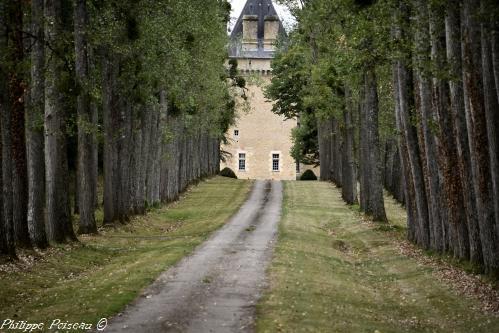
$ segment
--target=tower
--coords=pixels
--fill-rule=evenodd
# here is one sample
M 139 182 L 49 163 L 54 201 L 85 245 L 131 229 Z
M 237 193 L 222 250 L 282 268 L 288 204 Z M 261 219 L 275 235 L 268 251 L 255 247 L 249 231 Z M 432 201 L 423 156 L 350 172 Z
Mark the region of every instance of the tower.
M 272 76 L 271 69 L 271 62 L 275 53 L 275 44 L 278 39 L 287 35 L 271 0 L 248 0 L 245 5 L 239 18 L 235 25 L 230 37 L 229 59 L 237 59 L 239 72 L 246 78 L 250 108 L 249 113 L 242 110 L 237 110 L 237 120 L 235 125 L 229 129 L 227 136 L 229 140 L 228 144 L 222 146 L 222 150 L 229 153 L 226 162 L 220 164 L 222 168 L 227 167 L 231 168 L 239 178 L 260 179 L 273 179 L 292 180 L 296 179 L 298 166 L 289 153 L 292 146 L 291 135 L 292 129 L 297 126 L 297 121 L 293 119 L 286 120 L 281 116 L 272 113 L 272 103 L 266 100 L 263 90 L 265 86 L 269 84 Z

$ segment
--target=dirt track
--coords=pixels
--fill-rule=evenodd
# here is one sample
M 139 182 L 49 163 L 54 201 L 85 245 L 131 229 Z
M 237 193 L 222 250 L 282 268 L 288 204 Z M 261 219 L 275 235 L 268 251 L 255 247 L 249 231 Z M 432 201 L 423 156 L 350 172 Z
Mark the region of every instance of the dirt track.
M 119 316 L 112 319 L 104 332 L 252 332 L 253 326 L 255 305 L 265 284 L 265 270 L 270 259 L 281 213 L 282 197 L 282 183 L 274 181 L 256 181 L 250 197 L 228 223 L 195 251 L 192 255 L 185 258 L 175 266 L 165 272 L 134 302 Z

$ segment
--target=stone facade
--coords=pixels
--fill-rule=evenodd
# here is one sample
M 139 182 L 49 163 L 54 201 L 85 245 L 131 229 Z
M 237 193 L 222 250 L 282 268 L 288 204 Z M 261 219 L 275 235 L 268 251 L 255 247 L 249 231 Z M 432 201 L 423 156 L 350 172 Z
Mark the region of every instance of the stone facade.
M 292 145 L 290 137 L 291 131 L 297 124 L 296 120 L 287 120 L 271 112 L 272 106 L 264 97 L 261 84 L 268 84 L 270 77 L 261 77 L 259 85 L 249 85 L 248 90 L 250 108 L 249 112 L 240 110 L 236 125 L 230 128 L 227 134 L 230 144 L 222 146 L 222 150 L 231 153 L 222 167 L 230 167 L 239 178 L 260 179 L 278 179 L 285 180 L 296 179 L 296 165 L 289 153 Z M 273 157 L 278 153 L 278 170 L 273 170 Z M 239 166 L 241 154 L 244 154 L 244 165 Z
M 274 8 L 271 0 L 248 0 L 232 32 L 229 57 L 238 61 L 238 69 L 247 79 L 249 110 L 237 110 L 237 118 L 236 125 L 230 128 L 226 136 L 229 140 L 228 144 L 222 145 L 221 149 L 228 153 L 226 161 L 221 163 L 221 168 L 230 167 L 240 179 L 255 179 L 295 180 L 298 176 L 296 163 L 289 153 L 292 146 L 291 133 L 292 129 L 298 125 L 295 119 L 287 120 L 271 112 L 273 104 L 265 99 L 263 92 L 265 85 L 269 84 L 272 77 L 271 70 L 271 61 L 274 55 L 276 39 L 286 34 Z

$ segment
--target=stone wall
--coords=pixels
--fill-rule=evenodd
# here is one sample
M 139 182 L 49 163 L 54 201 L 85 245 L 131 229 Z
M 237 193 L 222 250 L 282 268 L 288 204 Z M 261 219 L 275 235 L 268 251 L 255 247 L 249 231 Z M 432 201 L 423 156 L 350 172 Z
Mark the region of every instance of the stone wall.
M 289 153 L 292 145 L 291 136 L 291 130 L 298 125 L 296 120 L 287 120 L 271 112 L 272 103 L 267 102 L 263 94 L 263 86 L 270 82 L 270 76 L 260 74 L 257 79 L 258 84 L 248 84 L 250 109 L 248 113 L 243 110 L 238 110 L 238 117 L 236 125 L 230 128 L 228 133 L 229 145 L 222 145 L 222 150 L 227 151 L 232 155 L 220 168 L 229 167 L 237 174 L 238 178 L 249 179 L 265 179 L 296 180 L 296 163 Z M 272 171 L 272 154 L 279 154 L 280 171 Z M 246 158 L 246 167 L 244 171 L 239 169 L 239 153 L 244 153 Z M 234 135 L 234 130 L 238 130 L 238 136 Z M 266 64 L 261 68 L 267 68 Z

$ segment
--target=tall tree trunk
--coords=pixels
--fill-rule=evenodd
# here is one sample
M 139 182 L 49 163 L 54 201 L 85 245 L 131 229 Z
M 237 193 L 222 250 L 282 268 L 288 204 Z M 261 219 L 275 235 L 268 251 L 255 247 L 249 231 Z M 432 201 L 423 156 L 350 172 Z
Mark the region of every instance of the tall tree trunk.
M 360 100 L 358 109 L 359 111 L 359 150 L 358 154 L 359 168 L 359 203 L 361 211 L 366 211 L 368 208 L 368 195 L 369 189 L 368 185 L 367 168 L 368 161 L 367 154 L 368 149 L 367 126 L 367 122 L 365 108 L 365 86 L 363 85 L 360 90 Z
M 480 235 L 485 268 L 487 272 L 497 272 L 499 268 L 499 244 L 496 231 L 494 206 L 493 201 L 493 190 L 491 182 L 491 176 L 489 146 L 487 135 L 487 120 L 484 102 L 481 51 L 481 38 L 480 25 L 478 20 L 480 7 L 479 0 L 464 0 L 462 25 L 463 29 L 463 42 L 462 47 L 464 87 L 465 102 L 468 106 L 467 125 L 470 141 L 471 158 L 474 178 L 474 182 L 477 204 L 478 219 L 480 227 Z
M 25 133 L 25 90 L 26 86 L 19 65 L 24 59 L 23 30 L 23 5 L 21 0 L 13 0 L 9 2 L 9 14 L 8 12 L 10 30 L 9 37 L 9 46 L 11 58 L 11 68 L 9 76 L 9 95 L 11 107 L 11 135 L 12 163 L 13 161 L 11 179 L 12 183 L 13 207 L 13 223 L 16 242 L 16 246 L 25 247 L 31 247 L 28 229 L 27 218 L 28 196 L 28 186 L 27 163 Z
M 61 79 L 63 70 L 61 55 L 53 52 L 46 59 L 45 108 L 45 153 L 46 175 L 46 197 L 47 219 L 47 237 L 50 242 L 59 243 L 75 239 L 71 219 L 68 184 L 69 175 L 66 145 L 66 122 L 61 90 L 59 83 Z M 61 0 L 45 0 L 45 39 L 51 45 L 56 45 L 61 38 L 62 26 Z
M 439 167 L 437 161 L 437 153 L 436 140 L 431 127 L 436 121 L 432 112 L 431 83 L 426 66 L 429 62 L 430 49 L 429 51 L 428 12 L 425 1 L 416 0 L 416 11 L 417 11 L 415 23 L 415 54 L 417 70 L 417 81 L 418 107 L 421 118 L 422 136 L 422 143 L 424 146 L 426 168 L 427 200 L 430 210 L 430 221 L 429 225 L 430 245 L 433 249 L 437 249 L 443 250 L 442 242 L 444 238 L 442 226 L 444 206 L 442 208 L 441 201 Z M 423 234 L 427 234 L 426 230 L 421 230 Z
M 448 217 L 446 221 L 441 221 L 441 224 L 448 224 L 456 238 L 457 243 L 454 247 L 454 255 L 459 258 L 468 259 L 470 254 L 468 230 L 459 169 L 455 166 L 459 164 L 456 146 L 452 114 L 449 110 L 449 86 L 439 71 L 446 66 L 445 22 L 444 21 L 445 9 L 444 5 L 433 4 L 430 8 L 430 31 L 432 50 L 431 52 L 432 56 L 433 67 L 440 70 L 435 70 L 433 82 L 433 107 L 437 114 L 439 139 L 439 152 L 440 162 L 443 172 L 443 189 L 448 213 Z
M 421 220 L 419 216 L 421 213 L 418 205 L 416 193 L 414 186 L 416 178 L 419 182 L 420 186 L 424 187 L 422 172 L 414 176 L 412 172 L 412 168 L 409 149 L 412 149 L 411 153 L 416 156 L 418 161 L 416 170 L 420 170 L 419 153 L 416 139 L 408 133 L 417 134 L 411 123 L 408 131 L 406 131 L 406 126 L 403 112 L 408 111 L 408 101 L 403 99 L 408 97 L 406 76 L 402 77 L 399 72 L 399 68 L 405 67 L 403 62 L 404 56 L 402 56 L 393 62 L 392 69 L 392 78 L 394 90 L 396 127 L 399 134 L 397 137 L 401 166 L 401 176 L 405 177 L 404 195 L 407 214 L 407 236 L 410 241 L 417 242 L 416 233 L 416 228 Z M 397 42 L 403 37 L 405 32 L 402 28 L 408 21 L 408 14 L 406 5 L 402 8 L 400 2 L 396 2 L 396 8 L 394 8 L 394 22 L 392 28 L 392 37 Z M 407 53 L 407 50 L 403 50 L 402 54 Z M 405 55 L 406 62 L 409 56 Z M 419 195 L 425 200 L 424 195 Z M 427 220 L 427 210 L 426 212 L 426 222 Z M 406 80 L 402 83 L 401 79 Z M 426 210 L 426 201 L 424 207 Z M 401 89 L 405 89 L 404 93 Z
M 97 233 L 97 227 L 94 215 L 95 204 L 94 191 L 95 183 L 94 176 L 94 133 L 96 129 L 96 124 L 92 123 L 93 117 L 89 91 L 89 65 L 87 35 L 88 18 L 86 0 L 77 0 L 75 4 L 74 13 L 75 56 L 75 69 L 76 79 L 81 87 L 77 100 L 78 132 L 78 176 L 77 181 L 78 201 L 79 215 L 80 213 L 78 233 L 82 234 Z
M 43 19 L 44 7 L 43 0 L 32 0 L 31 5 L 32 42 L 31 61 L 31 79 L 30 96 L 31 104 L 27 111 L 27 133 L 28 159 L 29 197 L 28 212 L 27 216 L 29 231 L 32 243 L 39 248 L 44 248 L 48 246 L 45 228 L 45 176 L 44 143 L 43 123 L 44 113 L 44 79 L 45 54 L 44 35 L 44 23 Z
M 408 191 L 414 191 L 414 203 L 417 213 L 415 222 L 417 226 L 417 230 L 415 236 L 421 246 L 427 249 L 430 247 L 430 240 L 428 202 L 428 198 L 426 186 L 424 178 L 423 164 L 419 147 L 417 130 L 412 123 L 413 115 L 411 112 L 414 106 L 414 100 L 411 98 L 412 94 L 412 73 L 408 68 L 408 59 L 398 61 L 397 70 L 399 97 L 399 114 L 403 138 L 404 138 L 407 146 L 408 167 L 414 189 L 408 189 Z
M 481 0 L 482 12 L 481 36 L 482 58 L 483 88 L 485 112 L 487 123 L 487 129 L 489 148 L 492 187 L 493 191 L 493 200 L 496 222 L 496 236 L 499 240 L 499 107 L 498 94 L 494 76 L 492 44 L 492 39 L 494 34 L 494 30 L 497 30 L 497 20 L 499 20 L 495 15 L 499 14 L 496 3 L 489 0 Z
M 357 203 L 357 184 L 355 163 L 354 156 L 354 128 L 352 118 L 352 109 L 353 107 L 351 98 L 352 98 L 349 87 L 345 87 L 345 106 L 343 110 L 344 132 L 343 138 L 344 143 L 343 147 L 342 176 L 343 183 L 342 190 L 342 196 L 346 203 L 351 205 Z
M 103 52 L 102 58 L 103 68 L 103 116 L 104 138 L 103 156 L 104 186 L 104 197 L 103 201 L 104 205 L 104 224 L 108 224 L 113 223 L 116 219 L 117 213 L 116 200 L 117 194 L 115 189 L 117 168 L 116 166 L 117 160 L 116 154 L 117 154 L 115 141 L 118 134 L 115 127 L 116 118 L 115 111 L 116 107 L 115 94 L 114 96 L 117 72 L 115 61 L 108 50 Z
M 121 100 L 119 114 L 120 114 L 119 129 L 120 136 L 117 142 L 118 146 L 118 177 L 117 188 L 119 196 L 118 202 L 119 222 L 124 223 L 129 222 L 131 208 L 130 201 L 130 188 L 129 184 L 130 178 L 131 152 L 130 152 L 132 128 L 132 108 L 130 103 L 126 98 L 120 97 Z
M 499 11 L 496 6 L 493 12 L 492 20 L 492 24 L 493 28 L 491 32 L 492 34 L 491 43 L 493 68 L 496 91 L 498 100 L 499 100 Z
M 340 127 L 339 120 L 335 117 L 331 117 L 332 133 L 332 170 L 333 180 L 338 187 L 342 187 L 342 173 L 341 175 L 342 164 L 341 166 L 342 160 L 341 147 L 342 143 L 341 140 Z
M 326 170 L 329 168 L 328 158 L 327 157 L 326 146 L 327 144 L 324 121 L 322 119 L 318 119 L 317 121 L 318 135 L 319 157 L 320 161 L 319 160 L 320 168 L 320 180 L 324 181 L 329 180 L 327 174 Z
M 450 77 L 452 78 L 449 82 L 451 107 L 451 111 L 453 120 L 455 142 L 458 158 L 458 166 L 462 189 L 463 205 L 465 209 L 467 223 L 469 235 L 470 257 L 471 262 L 481 265 L 483 262 L 479 228 L 475 198 L 476 196 L 473 184 L 472 170 L 465 110 L 464 103 L 462 72 L 461 45 L 460 20 L 460 7 L 456 5 L 456 1 L 450 0 L 447 3 L 445 23 L 447 56 L 450 72 Z
M 366 173 L 368 185 L 368 200 L 366 213 L 372 216 L 375 221 L 387 221 L 384 205 L 383 192 L 383 185 L 381 171 L 380 144 L 379 140 L 378 119 L 379 110 L 378 107 L 377 83 L 374 68 L 368 66 L 364 74 L 365 99 L 364 112 L 365 113 L 367 144 L 368 149 L 366 153 L 367 162 L 365 166 L 367 168 Z
M 1 136 L 0 140 L 1 152 L 1 166 L 2 190 L 0 203 L 2 204 L 0 218 L 0 253 L 14 258 L 16 256 L 14 231 L 12 221 L 12 180 L 11 133 L 10 129 L 11 125 L 11 111 L 8 94 L 8 88 L 7 75 L 9 70 L 7 66 L 8 48 L 8 39 L 6 26 L 7 20 L 7 2 L 0 2 L 0 3 L 0 132 Z

